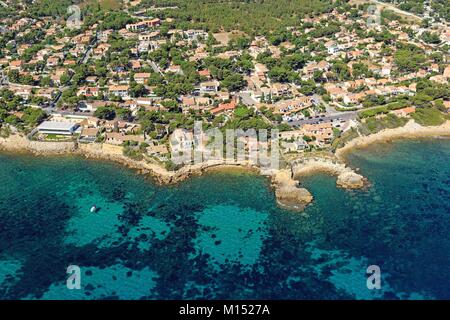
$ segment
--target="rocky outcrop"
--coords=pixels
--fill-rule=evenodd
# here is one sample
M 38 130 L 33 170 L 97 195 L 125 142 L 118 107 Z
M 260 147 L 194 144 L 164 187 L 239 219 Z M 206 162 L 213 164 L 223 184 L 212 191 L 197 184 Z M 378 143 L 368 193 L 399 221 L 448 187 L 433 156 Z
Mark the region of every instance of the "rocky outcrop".
M 210 160 L 197 164 L 186 165 L 175 171 L 169 171 L 157 163 L 148 162 L 144 160 L 134 160 L 123 155 L 122 151 L 122 147 L 105 144 L 94 144 L 79 144 L 76 152 L 88 158 L 108 160 L 118 162 L 130 168 L 136 169 L 142 174 L 148 175 L 151 174 L 156 182 L 163 184 L 172 184 L 184 181 L 190 177 L 201 175 L 205 172 L 214 168 L 230 168 L 235 167 L 244 168 L 247 170 L 255 170 L 256 168 L 247 161 L 240 161 L 228 162 L 224 160 Z
M 27 151 L 27 148 L 29 144 L 29 142 L 26 138 L 26 137 L 16 134 L 12 135 L 11 135 L 7 138 L 0 138 L 0 149 L 8 151 L 16 152 L 20 152 Z
M 348 171 L 341 173 L 338 177 L 336 182 L 338 186 L 348 189 L 358 189 L 363 187 L 364 185 L 364 177 L 354 172 L 350 171 Z
M 275 189 L 275 194 L 278 204 L 282 207 L 289 210 L 296 211 L 303 211 L 306 206 L 313 201 L 313 197 L 307 189 L 298 187 L 298 182 L 292 178 L 291 170 L 279 170 L 273 175 L 272 180 L 272 184 Z
M 320 158 L 312 158 L 308 159 L 298 159 L 292 163 L 292 171 L 295 178 L 306 175 L 310 175 L 319 172 L 323 172 L 337 177 L 336 184 L 340 187 L 348 189 L 358 189 L 363 187 L 365 183 L 364 177 L 358 174 L 348 167 L 345 164 L 332 159 Z
M 49 155 L 62 154 L 74 152 L 77 148 L 76 142 L 70 141 L 61 142 L 33 141 L 29 140 L 24 136 L 18 134 L 14 134 L 9 136 L 8 138 L 0 138 L 0 149 L 3 149 L 7 151 L 20 152 L 29 152 L 40 155 Z
M 63 154 L 73 152 L 78 148 L 75 142 L 49 142 L 33 141 L 29 141 L 28 148 L 31 152 L 38 154 Z
M 342 187 L 352 189 L 361 188 L 364 184 L 364 178 L 343 164 L 333 159 L 320 158 L 298 159 L 292 162 L 290 169 L 270 170 L 264 170 L 255 166 L 247 161 L 237 161 L 229 162 L 222 160 L 210 160 L 199 164 L 187 165 L 176 171 L 169 171 L 160 165 L 142 160 L 133 160 L 123 155 L 121 147 L 102 144 L 77 144 L 73 142 L 52 142 L 30 141 L 23 136 L 13 135 L 8 138 L 0 138 L 0 149 L 15 151 L 25 151 L 43 155 L 62 154 L 76 154 L 89 158 L 114 161 L 126 166 L 137 170 L 141 173 L 147 175 L 151 174 L 159 184 L 170 184 L 182 181 L 194 175 L 200 175 L 204 172 L 213 168 L 238 167 L 257 171 L 261 174 L 271 176 L 277 202 L 279 206 L 292 211 L 303 211 L 306 206 L 313 201 L 313 197 L 307 189 L 299 187 L 297 177 L 313 173 L 317 171 L 329 173 L 338 177 L 337 184 Z
M 292 170 L 294 178 L 297 178 L 303 176 L 311 175 L 315 173 L 321 172 L 330 174 L 336 176 L 348 170 L 345 164 L 330 159 L 324 158 L 314 157 L 316 158 L 303 158 L 292 161 Z

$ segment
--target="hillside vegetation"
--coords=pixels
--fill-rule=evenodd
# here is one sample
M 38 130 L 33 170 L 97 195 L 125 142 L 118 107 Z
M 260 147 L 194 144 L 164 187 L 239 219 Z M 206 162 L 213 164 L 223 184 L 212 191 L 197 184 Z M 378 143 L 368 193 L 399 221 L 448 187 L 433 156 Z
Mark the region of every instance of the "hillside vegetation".
M 29 11 L 31 16 L 40 17 L 46 16 L 59 17 L 67 15 L 68 11 L 68 7 L 72 5 L 78 5 L 82 8 L 86 8 L 88 6 L 92 6 L 99 7 L 105 10 L 116 10 L 121 8 L 122 0 L 36 0 L 30 7 Z M 89 14 L 89 10 L 88 10 L 83 13 Z
M 221 30 L 229 31 L 237 29 L 249 33 L 256 33 L 258 34 L 288 26 L 297 25 L 306 14 L 310 14 L 314 15 L 330 11 L 336 6 L 348 2 L 346 1 L 314 0 L 249 0 L 245 1 L 239 0 L 224 1 L 218 0 L 142 0 L 140 8 L 163 7 L 179 7 L 176 9 L 168 9 L 155 12 L 161 16 L 176 18 L 175 21 L 185 21 L 176 26 L 183 28 L 183 24 L 188 24 L 190 28 L 202 27 L 214 32 Z

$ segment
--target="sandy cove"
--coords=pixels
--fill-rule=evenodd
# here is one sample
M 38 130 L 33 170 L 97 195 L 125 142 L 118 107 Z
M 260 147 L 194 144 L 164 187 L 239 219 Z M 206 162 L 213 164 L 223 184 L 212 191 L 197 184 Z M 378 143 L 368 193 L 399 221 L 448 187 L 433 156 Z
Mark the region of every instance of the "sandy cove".
M 355 149 L 364 147 L 377 142 L 388 142 L 399 139 L 412 139 L 436 137 L 441 137 L 443 136 L 450 137 L 450 120 L 439 126 L 425 127 L 418 124 L 413 120 L 410 120 L 405 126 L 392 129 L 386 129 L 372 135 L 358 137 L 350 141 L 341 148 L 337 149 L 335 153 L 336 156 L 340 161 L 345 162 L 345 155 Z

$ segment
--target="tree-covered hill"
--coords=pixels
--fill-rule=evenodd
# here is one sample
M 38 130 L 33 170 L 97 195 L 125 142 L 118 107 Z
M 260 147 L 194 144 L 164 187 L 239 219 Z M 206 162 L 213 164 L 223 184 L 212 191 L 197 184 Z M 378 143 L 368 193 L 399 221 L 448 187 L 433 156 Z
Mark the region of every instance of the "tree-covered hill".
M 174 27 L 185 29 L 199 28 L 215 32 L 221 30 L 229 31 L 238 29 L 249 34 L 264 34 L 268 32 L 289 26 L 298 25 L 305 15 L 316 15 L 333 10 L 333 8 L 346 4 L 349 0 L 214 0 L 142 0 L 138 6 L 127 8 L 131 12 L 146 9 L 152 15 L 162 18 L 174 18 Z M 47 16 L 60 17 L 67 15 L 69 6 L 75 4 L 80 5 L 84 16 L 89 16 L 90 11 L 97 11 L 101 8 L 106 11 L 125 9 L 126 7 L 122 0 L 22 0 L 26 5 L 28 15 L 35 17 Z M 96 10 L 88 10 L 89 7 Z
M 191 28 L 196 27 L 207 29 L 211 31 L 217 31 L 221 29 L 228 31 L 237 29 L 249 33 L 264 33 L 268 31 L 298 24 L 302 17 L 307 14 L 319 14 L 325 12 L 331 11 L 333 7 L 348 2 L 344 0 L 335 1 L 325 0 L 232 0 L 225 1 L 221 0 L 142 0 L 139 8 L 166 7 L 177 7 L 177 8 L 155 11 L 155 13 L 163 17 L 170 17 L 175 18 L 175 22 L 177 27 L 185 28 L 187 25 Z
M 428 13 L 432 17 L 443 20 L 450 21 L 450 0 L 381 0 L 381 1 L 394 4 L 398 6 L 402 10 L 414 13 L 423 16 Z
M 120 9 L 122 4 L 122 0 L 38 0 L 33 2 L 31 1 L 24 1 L 28 8 L 29 8 L 28 12 L 31 16 L 38 17 L 46 16 L 59 17 L 66 15 L 68 11 L 68 7 L 72 5 L 78 5 L 82 8 L 86 8 L 88 6 L 97 6 L 103 9 L 107 10 Z

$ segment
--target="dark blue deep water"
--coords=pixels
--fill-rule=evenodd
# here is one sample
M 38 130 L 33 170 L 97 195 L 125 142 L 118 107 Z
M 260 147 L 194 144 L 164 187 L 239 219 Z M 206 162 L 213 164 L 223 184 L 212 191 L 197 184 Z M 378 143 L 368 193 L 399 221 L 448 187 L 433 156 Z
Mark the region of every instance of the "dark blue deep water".
M 350 163 L 370 180 L 371 186 L 363 191 L 346 191 L 335 187 L 335 178 L 323 175 L 305 178 L 302 182 L 315 196 L 315 201 L 302 214 L 283 211 L 276 206 L 273 193 L 266 178 L 241 172 L 213 173 L 194 178 L 175 186 L 158 186 L 148 179 L 115 164 L 69 157 L 40 158 L 5 154 L 0 154 L 0 299 L 11 299 L 318 299 L 450 299 L 450 140 L 421 140 L 378 145 L 354 152 L 349 158 Z M 382 275 L 381 290 L 368 290 L 366 284 L 366 268 L 370 265 L 379 265 Z M 81 290 L 69 290 L 66 286 L 68 265 L 78 265 L 81 269 Z M 96 213 L 89 213 L 93 203 L 101 209 Z

